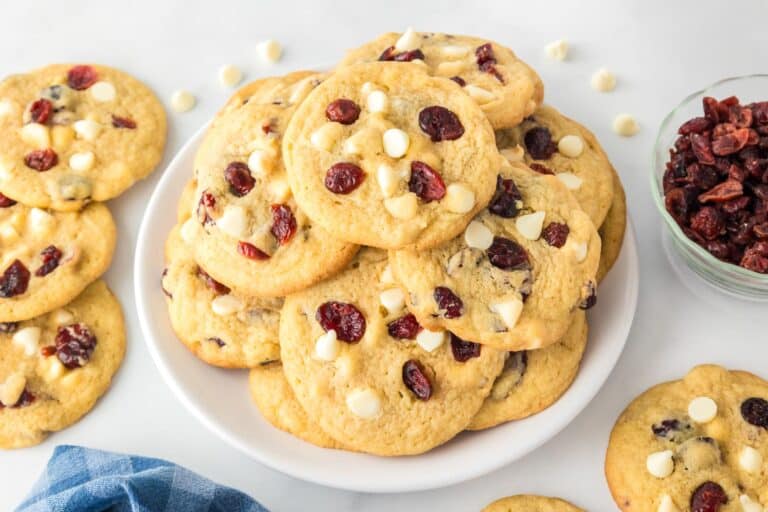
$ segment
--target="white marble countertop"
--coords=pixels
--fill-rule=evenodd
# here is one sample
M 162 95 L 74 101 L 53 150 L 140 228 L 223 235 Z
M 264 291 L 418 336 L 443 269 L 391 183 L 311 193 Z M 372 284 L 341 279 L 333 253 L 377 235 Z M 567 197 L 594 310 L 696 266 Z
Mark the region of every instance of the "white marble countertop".
M 613 421 L 628 401 L 651 384 L 680 376 L 697 363 L 714 362 L 767 375 L 768 343 L 764 318 L 766 306 L 690 291 L 673 272 L 660 247 L 661 222 L 650 195 L 648 180 L 650 156 L 656 129 L 664 115 L 687 94 L 720 78 L 766 71 L 768 42 L 759 21 L 768 18 L 768 5 L 760 0 L 735 2 L 644 0 L 618 2 L 584 1 L 468 1 L 315 1 L 243 2 L 220 0 L 197 7 L 184 0 L 120 2 L 76 0 L 7 2 L 0 9 L 0 76 L 23 71 L 51 62 L 96 61 L 122 68 L 147 82 L 166 102 L 173 90 L 186 87 L 198 96 L 198 107 L 188 114 L 170 114 L 170 131 L 165 163 L 228 96 L 216 81 L 218 66 L 229 62 L 243 67 L 247 79 L 306 67 L 332 65 L 346 49 L 388 30 L 418 29 L 482 35 L 508 45 L 538 70 L 545 82 L 547 100 L 595 131 L 623 178 L 640 245 L 641 287 L 638 311 L 625 352 L 600 394 L 568 428 L 536 452 L 490 475 L 444 489 L 398 495 L 354 494 L 297 481 L 252 461 L 209 433 L 176 401 L 152 363 L 138 328 L 130 272 L 137 231 L 146 201 L 162 170 L 111 204 L 119 229 L 118 251 L 107 279 L 121 300 L 127 316 L 129 347 L 127 357 L 111 391 L 85 419 L 39 446 L 0 454 L 0 510 L 8 510 L 19 502 L 36 479 L 56 444 L 71 443 L 171 459 L 215 480 L 245 490 L 274 511 L 324 510 L 345 511 L 426 510 L 460 511 L 477 510 L 497 497 L 522 492 L 558 495 L 591 510 L 610 510 L 614 507 L 602 474 L 604 451 Z M 283 61 L 270 68 L 257 62 L 254 45 L 264 38 L 275 38 L 286 46 Z M 609 129 L 614 114 L 632 112 L 641 124 L 641 133 L 632 139 L 621 139 Z M 603 65 L 618 74 L 618 88 L 611 94 L 597 94 L 588 85 L 592 72 Z M 565 37 L 572 46 L 569 60 L 561 64 L 544 58 L 544 44 Z

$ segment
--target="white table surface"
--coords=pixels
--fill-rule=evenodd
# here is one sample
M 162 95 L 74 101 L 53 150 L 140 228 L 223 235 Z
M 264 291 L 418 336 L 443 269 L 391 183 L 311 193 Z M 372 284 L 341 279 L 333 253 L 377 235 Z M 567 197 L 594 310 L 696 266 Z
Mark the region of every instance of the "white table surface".
M 614 510 L 603 476 L 603 458 L 608 435 L 616 416 L 634 396 L 658 381 L 679 377 L 697 363 L 714 362 L 768 376 L 768 336 L 765 332 L 765 306 L 691 291 L 674 274 L 660 247 L 660 219 L 651 200 L 648 182 L 649 162 L 655 131 L 663 116 L 686 94 L 723 77 L 768 71 L 768 40 L 762 24 L 768 15 L 768 4 L 759 0 L 726 3 L 700 0 L 574 1 L 480 2 L 353 1 L 335 2 L 282 0 L 278 2 L 218 0 L 197 8 L 186 0 L 119 2 L 74 0 L 50 2 L 4 2 L 0 10 L 0 76 L 27 70 L 50 62 L 93 61 L 117 66 L 147 82 L 166 102 L 173 90 L 186 87 L 198 96 L 198 108 L 186 114 L 169 114 L 170 133 L 165 163 L 228 96 L 216 79 L 221 64 L 232 63 L 244 68 L 247 79 L 317 65 L 331 65 L 345 50 L 388 30 L 419 29 L 481 35 L 506 44 L 537 69 L 545 81 L 547 100 L 595 131 L 623 178 L 639 240 L 642 284 L 638 311 L 626 350 L 600 394 L 568 428 L 538 451 L 499 471 L 473 481 L 434 491 L 396 495 L 355 494 L 305 483 L 283 475 L 252 461 L 210 434 L 176 401 L 151 361 L 138 327 L 130 274 L 136 234 L 145 203 L 162 170 L 110 204 L 119 228 L 118 249 L 107 279 L 122 302 L 128 320 L 128 355 L 110 391 L 82 421 L 35 448 L 0 453 L 0 511 L 17 505 L 37 477 L 56 444 L 67 443 L 168 458 L 220 482 L 242 489 L 275 511 L 322 510 L 425 510 L 460 511 L 477 509 L 496 498 L 515 493 L 539 493 L 561 496 L 591 510 Z M 253 46 L 263 38 L 275 38 L 285 45 L 284 59 L 272 68 L 258 63 Z M 636 115 L 643 129 L 635 138 L 621 139 L 609 129 L 614 115 L 626 111 Z M 611 94 L 598 94 L 588 86 L 591 73 L 603 65 L 618 74 L 618 88 Z M 543 45 L 562 37 L 573 45 L 567 63 L 546 60 Z

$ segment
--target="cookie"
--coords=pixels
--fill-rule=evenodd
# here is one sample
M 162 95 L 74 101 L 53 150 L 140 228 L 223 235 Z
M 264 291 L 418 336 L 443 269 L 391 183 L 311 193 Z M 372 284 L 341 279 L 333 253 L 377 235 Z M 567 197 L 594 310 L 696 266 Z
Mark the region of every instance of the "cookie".
M 485 507 L 481 512 L 583 512 L 583 510 L 559 498 L 555 498 L 531 495 L 517 495 L 500 499 Z
M 55 64 L 24 74 L 10 76 L 0 83 L 0 193 L 30 206 L 71 211 L 81 209 L 88 201 L 104 201 L 118 196 L 138 180 L 148 176 L 161 160 L 166 139 L 166 118 L 162 105 L 149 88 L 128 74 L 106 66 Z
M 610 437 L 605 464 L 607 481 L 616 504 L 622 511 L 664 511 L 703 510 L 722 511 L 763 510 L 768 504 L 768 414 L 768 382 L 747 372 L 731 371 L 711 364 L 694 367 L 682 380 L 663 383 L 651 388 L 632 401 L 617 420 Z
M 468 94 L 484 112 L 494 127 L 513 126 L 532 113 L 543 99 L 543 84 L 538 75 L 509 49 L 489 40 L 468 36 L 433 33 L 418 33 L 410 29 L 404 33 L 387 33 L 361 47 L 348 52 L 339 66 L 378 61 L 411 62 L 412 66 L 420 66 L 426 69 L 430 74 L 452 80 Z
M 497 131 L 497 143 L 503 154 L 515 160 L 521 158 L 535 170 L 546 173 L 554 173 L 564 182 L 596 226 L 601 226 L 612 203 L 614 191 L 614 171 L 604 151 L 594 135 L 582 125 L 565 116 L 552 107 L 543 105 L 519 125 Z
M 182 224 L 192 216 L 193 205 L 195 204 L 195 199 L 197 186 L 197 182 L 193 179 L 186 184 L 179 198 L 177 206 L 177 223 Z
M 470 430 L 481 430 L 507 422 L 524 418 L 540 412 L 555 403 L 567 390 L 577 375 L 587 342 L 588 327 L 585 312 L 579 311 L 574 314 L 571 325 L 562 340 L 546 348 L 535 350 L 510 353 L 502 371 L 495 381 L 490 394 L 468 428 Z
M 281 364 L 278 362 L 253 368 L 249 374 L 249 386 L 252 399 L 266 420 L 275 427 L 314 445 L 325 448 L 340 448 L 340 444 L 322 431 L 319 427 L 308 418 L 306 413 L 296 399 L 294 394 L 284 375 Z
M 358 250 L 356 245 L 337 240 L 324 229 L 311 221 L 297 205 L 287 181 L 280 149 L 280 142 L 287 124 L 295 109 L 295 104 L 266 104 L 251 101 L 219 118 L 207 133 L 195 159 L 195 175 L 197 180 L 196 213 L 183 232 L 190 237 L 186 240 L 194 250 L 194 259 L 215 279 L 238 293 L 255 296 L 278 297 L 299 290 L 331 275 L 345 266 Z
M 595 278 L 600 252 L 600 239 L 589 217 L 581 210 L 573 197 L 556 177 L 534 173 L 523 164 L 505 162 L 499 171 L 496 192 L 488 207 L 479 214 L 460 236 L 437 248 L 427 251 L 407 249 L 389 252 L 394 277 L 408 290 L 409 308 L 425 327 L 447 329 L 464 339 L 510 351 L 541 348 L 556 342 L 566 334 L 574 311 L 595 305 Z
M 280 329 L 281 357 L 286 377 L 309 418 L 345 447 L 374 454 L 389 456 L 421 453 L 447 441 L 467 426 L 489 392 L 493 381 L 503 366 L 504 354 L 491 348 L 464 342 L 445 333 L 424 331 L 404 308 L 403 292 L 388 280 L 385 273 L 386 254 L 366 248 L 347 270 L 309 289 L 287 297 L 281 315 Z
M 459 94 L 455 83 L 427 75 L 421 68 L 393 63 L 372 63 L 347 67 L 338 71 L 315 89 L 298 109 L 287 130 L 283 145 L 289 180 L 297 201 L 308 216 L 335 236 L 350 242 L 381 248 L 398 248 L 411 245 L 417 248 L 432 248 L 458 234 L 475 213 L 485 206 L 493 192 L 496 169 L 501 158 L 495 147 L 492 130 L 481 110 L 467 96 Z
M 105 272 L 111 261 L 115 246 L 116 228 L 108 208 L 102 204 L 95 203 L 78 212 L 58 212 L 26 207 L 0 195 L 0 238 L 3 248 L 0 255 L 0 322 L 12 322 L 29 319 L 63 306 L 74 299 L 91 283 Z
M 125 331 L 121 306 L 103 281 L 99 280 L 87 287 L 80 296 L 63 308 L 18 324 L 0 324 L 0 345 L 4 347 L 0 355 L 0 449 L 18 448 L 39 444 L 51 433 L 62 429 L 74 423 L 91 410 L 99 397 L 105 393 L 124 356 L 125 348 Z
M 325 79 L 326 75 L 315 71 L 296 71 L 283 76 L 262 78 L 251 82 L 238 89 L 227 101 L 217 115 L 217 119 L 238 108 L 250 102 L 278 105 L 285 107 L 294 107 L 304 99 L 310 91 Z
M 598 230 L 601 240 L 601 251 L 600 262 L 597 274 L 597 282 L 601 282 L 611 269 L 619 256 L 622 248 L 626 226 L 627 216 L 626 197 L 622 184 L 618 175 L 614 169 L 614 192 L 612 204 L 604 221 Z

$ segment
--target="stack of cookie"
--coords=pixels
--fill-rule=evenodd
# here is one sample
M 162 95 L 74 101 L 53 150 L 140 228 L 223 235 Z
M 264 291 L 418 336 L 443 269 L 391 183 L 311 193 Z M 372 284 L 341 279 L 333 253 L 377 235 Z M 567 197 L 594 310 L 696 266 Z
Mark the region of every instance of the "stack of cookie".
M 0 301 L 0 448 L 22 447 L 40 443 L 49 433 L 67 427 L 88 412 L 107 389 L 125 351 L 125 333 L 120 305 L 100 277 L 108 268 L 115 248 L 116 230 L 111 213 L 102 202 L 117 196 L 137 180 L 149 174 L 160 161 L 165 139 L 165 110 L 149 89 L 132 77 L 118 70 L 96 65 L 52 65 L 26 74 L 11 76 L 0 82 Z
M 213 121 L 195 159 L 194 179 L 181 198 L 178 224 L 168 239 L 163 283 L 173 326 L 181 340 L 201 359 L 217 366 L 251 369 L 250 384 L 255 404 L 272 424 L 316 445 L 386 455 L 418 454 L 438 446 L 464 430 L 479 430 L 534 414 L 555 402 L 574 380 L 588 338 L 585 310 L 595 305 L 597 283 L 617 258 L 626 221 L 620 180 L 591 132 L 542 103 L 544 87 L 536 73 L 504 46 L 480 38 L 408 31 L 402 34 L 387 34 L 353 51 L 330 73 L 303 72 L 256 81 L 234 95 Z

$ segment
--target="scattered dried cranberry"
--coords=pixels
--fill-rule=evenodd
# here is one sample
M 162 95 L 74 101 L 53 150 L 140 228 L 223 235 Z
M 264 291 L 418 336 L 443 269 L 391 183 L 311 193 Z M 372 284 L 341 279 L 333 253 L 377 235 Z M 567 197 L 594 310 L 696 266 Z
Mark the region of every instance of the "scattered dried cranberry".
M 0 322 L 0 333 L 7 334 L 15 333 L 18 328 L 18 322 Z
M 205 189 L 202 193 L 198 204 L 197 211 L 198 220 L 205 225 L 211 223 L 213 220 L 211 214 L 216 205 L 216 197 L 209 191 Z
M 418 49 L 396 53 L 393 45 L 384 50 L 377 60 L 383 61 L 409 62 L 413 60 L 424 60 L 425 57 L 422 51 Z
M 421 325 L 418 322 L 414 315 L 410 313 L 395 320 L 387 324 L 388 333 L 392 337 L 398 339 L 415 339 L 418 334 L 422 329 Z
M 450 288 L 441 286 L 434 288 L 433 297 L 438 307 L 441 316 L 447 319 L 458 318 L 463 314 L 463 302 Z
M 349 99 L 341 98 L 330 103 L 326 109 L 326 116 L 329 121 L 336 122 L 345 125 L 353 124 L 358 118 L 361 110 L 359 106 L 353 101 Z
M 73 67 L 68 71 L 67 82 L 70 88 L 77 90 L 85 90 L 94 84 L 98 79 L 98 75 L 96 71 L 92 66 L 86 65 L 78 65 Z
M 71 325 L 60 327 L 55 338 L 55 344 L 58 358 L 64 366 L 70 369 L 82 367 L 89 361 L 97 343 L 96 338 L 86 325 L 80 323 L 76 323 Z
M 254 245 L 250 243 L 243 241 L 239 241 L 237 247 L 238 253 L 247 258 L 253 260 L 264 260 L 269 259 L 269 255 Z
M 113 127 L 117 128 L 132 129 L 136 129 L 137 123 L 132 119 L 124 117 L 117 116 L 113 114 L 112 117 L 112 123 Z
M 25 165 L 30 168 L 41 172 L 46 171 L 58 164 L 58 155 L 53 149 L 49 148 L 34 150 L 26 155 L 24 159 Z
M 402 368 L 402 378 L 405 385 L 419 400 L 426 401 L 431 397 L 432 391 L 432 386 L 428 378 L 422 365 L 417 361 L 412 359 L 407 361 Z
M 491 264 L 503 270 L 529 270 L 531 267 L 527 252 L 524 248 L 515 241 L 505 238 L 496 236 L 487 251 L 488 256 Z
M 248 194 L 253 188 L 255 184 L 255 180 L 252 176 L 248 167 L 244 162 L 230 162 L 224 172 L 225 179 L 229 185 L 229 189 L 232 194 L 238 197 L 242 197 Z
M 499 175 L 497 178 L 497 183 L 495 192 L 489 204 L 488 209 L 490 212 L 504 218 L 514 218 L 518 213 L 517 201 L 522 201 L 522 195 L 512 179 L 504 179 Z
M 32 103 L 29 110 L 31 122 L 42 124 L 46 124 L 53 112 L 53 104 L 48 99 L 41 98 Z
M 409 191 L 414 193 L 425 202 L 429 202 L 442 199 L 446 193 L 446 186 L 439 173 L 423 162 L 414 160 L 411 164 L 411 175 L 408 185 Z
M 333 164 L 327 171 L 324 182 L 325 186 L 328 190 L 337 194 L 348 194 L 358 188 L 365 178 L 365 173 L 360 167 L 352 163 L 344 162 Z
M 505 82 L 503 77 L 496 67 L 497 62 L 493 50 L 492 46 L 489 42 L 478 47 L 475 52 L 477 63 L 480 70 L 494 76 L 497 80 L 503 84 Z
M 277 239 L 279 245 L 284 245 L 290 241 L 294 235 L 297 229 L 297 223 L 290 207 L 284 204 L 273 204 L 271 208 L 273 223 L 271 230 L 272 235 Z
M 52 245 L 50 245 L 41 251 L 40 255 L 42 259 L 42 264 L 35 272 L 35 276 L 42 277 L 54 271 L 59 265 L 62 254 L 61 250 Z
M 767 429 L 768 429 L 768 400 L 756 397 L 752 397 L 743 401 L 740 408 L 743 419 L 753 425 Z
M 569 228 L 567 224 L 552 222 L 542 230 L 542 237 L 549 245 L 557 248 L 561 248 L 566 243 L 569 232 Z
M 0 208 L 7 208 L 13 206 L 18 203 L 16 201 L 0 193 Z
M 206 272 L 202 268 L 198 266 L 197 273 L 198 277 L 202 279 L 207 287 L 212 290 L 215 294 L 220 295 L 225 295 L 231 292 L 230 288 L 216 280 Z
M 480 357 L 481 352 L 481 345 L 470 341 L 465 341 L 454 334 L 450 333 L 452 352 L 455 360 L 459 362 L 465 362 L 472 358 Z
M 30 272 L 19 259 L 15 259 L 0 277 L 0 298 L 9 298 L 18 295 L 23 294 L 27 289 L 30 277 Z
M 419 125 L 422 131 L 430 136 L 431 140 L 434 142 L 459 139 L 464 133 L 464 127 L 456 114 L 444 107 L 440 106 L 429 106 L 420 111 L 419 116 Z
M 450 78 L 450 79 L 462 87 L 466 86 L 466 81 L 462 78 L 459 76 L 454 76 Z
M 524 143 L 527 150 L 533 159 L 540 160 L 547 160 L 553 155 L 557 148 L 553 140 L 550 132 L 548 128 L 542 126 L 538 126 L 528 130 L 524 136 Z
M 719 484 L 709 481 L 700 485 L 692 494 L 690 502 L 690 508 L 691 512 L 717 512 L 720 508 L 720 506 L 725 504 L 729 501 L 724 490 Z
M 317 310 L 315 317 L 318 322 L 325 331 L 334 330 L 338 339 L 350 343 L 358 343 L 362 338 L 366 329 L 366 320 L 362 313 L 352 304 L 334 301 L 330 301 L 320 305 Z
M 532 162 L 528 164 L 530 169 L 540 174 L 547 175 L 555 175 L 554 171 L 542 164 L 536 162 Z

